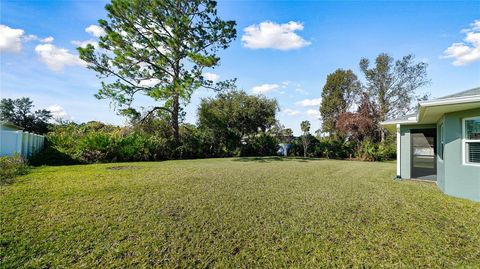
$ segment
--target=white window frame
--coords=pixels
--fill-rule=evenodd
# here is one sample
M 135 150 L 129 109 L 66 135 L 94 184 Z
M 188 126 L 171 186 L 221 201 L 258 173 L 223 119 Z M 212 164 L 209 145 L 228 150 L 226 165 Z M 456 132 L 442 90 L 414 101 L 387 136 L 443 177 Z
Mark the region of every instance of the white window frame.
M 467 120 L 478 119 L 480 120 L 480 116 L 474 116 L 476 117 L 463 118 L 462 121 L 462 155 L 463 165 L 472 166 L 479 166 L 480 168 L 480 163 L 473 163 L 467 162 L 466 156 L 467 156 L 466 148 L 466 144 L 470 142 L 479 143 L 480 143 L 480 140 L 476 140 L 466 139 L 466 135 L 465 124 Z

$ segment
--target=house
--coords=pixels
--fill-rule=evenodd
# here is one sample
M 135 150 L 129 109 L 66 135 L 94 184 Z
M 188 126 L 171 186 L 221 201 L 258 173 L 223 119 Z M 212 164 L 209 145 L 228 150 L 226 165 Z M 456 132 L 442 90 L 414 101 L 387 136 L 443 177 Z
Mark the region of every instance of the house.
M 26 158 L 30 157 L 39 152 L 43 148 L 44 144 L 44 136 L 39 135 L 23 131 L 23 128 L 20 127 L 8 122 L 4 121 L 0 121 L 0 156 L 11 156 L 17 154 L 19 154 Z
M 434 181 L 441 190 L 448 195 L 480 201 L 480 87 L 428 101 L 419 103 L 417 113 L 397 119 L 385 121 L 381 125 L 396 125 L 397 131 L 397 179 L 420 179 Z

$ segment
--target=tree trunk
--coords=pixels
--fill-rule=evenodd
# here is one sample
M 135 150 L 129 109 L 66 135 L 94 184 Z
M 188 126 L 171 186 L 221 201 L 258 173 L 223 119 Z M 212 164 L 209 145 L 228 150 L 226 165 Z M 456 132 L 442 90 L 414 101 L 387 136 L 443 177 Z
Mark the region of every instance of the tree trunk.
M 380 126 L 380 127 L 381 143 L 383 144 L 385 140 L 385 130 L 383 126 Z
M 174 133 L 174 136 L 175 142 L 177 146 L 180 144 L 179 127 L 179 108 L 180 110 L 179 102 L 179 98 L 178 94 L 174 94 L 173 98 L 172 117 L 172 125 Z
M 379 114 L 380 122 L 382 122 L 386 120 L 386 116 L 388 109 L 388 107 L 386 97 L 388 87 L 385 85 L 383 85 L 379 93 L 379 101 L 380 109 Z M 384 126 L 380 126 L 381 143 L 384 143 L 385 139 L 385 131 L 383 127 Z

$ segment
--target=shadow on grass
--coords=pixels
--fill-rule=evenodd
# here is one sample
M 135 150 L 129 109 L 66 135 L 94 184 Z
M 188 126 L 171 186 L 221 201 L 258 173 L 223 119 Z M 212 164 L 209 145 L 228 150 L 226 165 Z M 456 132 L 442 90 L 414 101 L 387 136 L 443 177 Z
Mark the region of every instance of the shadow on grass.
M 45 165 L 52 166 L 56 166 L 71 165 L 80 164 L 79 162 L 73 159 L 67 154 L 63 153 L 52 147 L 47 147 L 37 154 L 30 159 L 29 162 L 32 166 L 40 166 Z
M 234 160 L 234 161 L 243 162 L 259 162 L 264 163 L 280 161 L 288 161 L 307 162 L 315 160 L 322 160 L 319 158 L 311 158 L 293 157 L 289 157 L 287 158 L 279 156 L 268 156 L 266 157 L 239 157 L 235 159 Z

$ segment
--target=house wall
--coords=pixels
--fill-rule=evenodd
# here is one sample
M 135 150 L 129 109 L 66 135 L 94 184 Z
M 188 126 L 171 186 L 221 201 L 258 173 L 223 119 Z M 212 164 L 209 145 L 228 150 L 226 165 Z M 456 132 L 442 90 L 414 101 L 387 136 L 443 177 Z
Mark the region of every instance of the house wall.
M 437 155 L 436 159 L 437 165 L 437 185 L 444 193 L 445 191 L 445 165 L 444 167 L 445 159 L 445 149 L 444 152 L 443 160 L 440 156 L 441 146 L 441 133 L 439 132 L 443 132 L 443 136 L 445 141 L 445 117 L 443 116 L 437 123 Z M 440 127 L 443 123 L 443 129 L 442 131 Z
M 443 163 L 437 162 L 437 164 L 441 164 L 444 171 L 444 178 L 442 178 L 442 183 L 439 183 L 439 187 L 447 194 L 454 196 L 480 201 L 480 166 L 470 165 L 463 164 L 463 155 L 464 153 L 462 148 L 463 138 L 463 118 L 467 118 L 471 117 L 480 116 L 480 108 L 476 109 L 445 114 L 443 118 L 445 135 L 445 141 L 444 158 Z
M 422 125 L 401 125 L 400 127 L 401 143 L 400 147 L 401 151 L 400 170 L 400 174 L 401 178 L 407 179 L 411 178 L 411 146 L 410 148 L 411 142 L 411 129 L 421 129 L 436 128 L 436 124 L 426 124 Z

